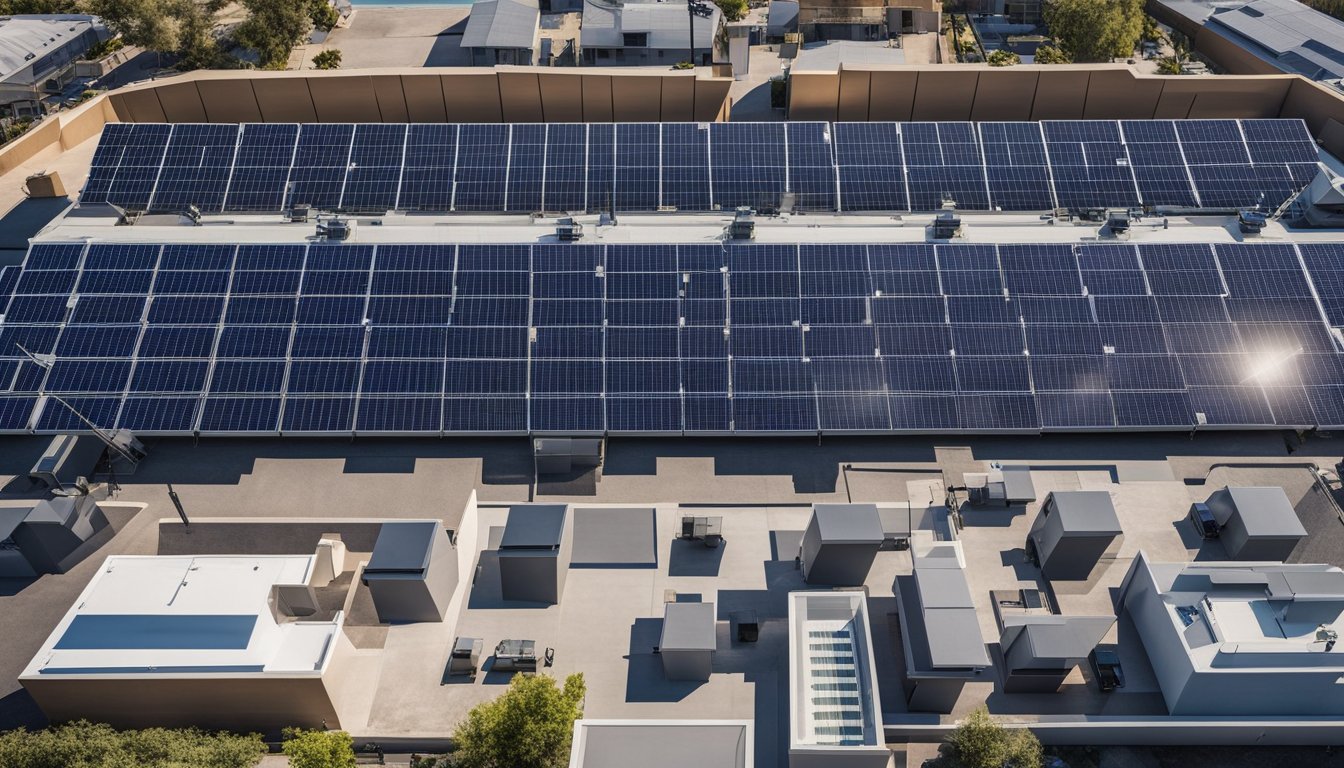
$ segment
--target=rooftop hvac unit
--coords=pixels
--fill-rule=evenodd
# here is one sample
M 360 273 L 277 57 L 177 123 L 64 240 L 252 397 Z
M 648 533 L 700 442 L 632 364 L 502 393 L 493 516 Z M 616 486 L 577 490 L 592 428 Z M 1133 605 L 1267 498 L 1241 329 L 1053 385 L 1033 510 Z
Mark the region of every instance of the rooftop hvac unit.
M 334 218 L 324 222 L 317 223 L 317 234 L 319 238 L 331 241 L 345 241 L 349 240 L 353 232 L 353 224 L 345 220 Z
M 562 242 L 574 242 L 579 241 L 582 237 L 583 226 L 572 218 L 566 217 L 558 220 L 556 228 L 556 235 L 558 240 Z
M 311 214 L 311 206 L 306 204 L 296 204 L 291 207 L 288 212 L 288 218 L 291 223 L 307 223 Z
M 932 238 L 936 240 L 952 239 L 960 234 L 962 227 L 961 218 L 951 211 L 946 211 L 937 215 L 933 221 L 931 227 Z
M 1257 235 L 1261 233 L 1267 223 L 1268 217 L 1266 213 L 1260 211 L 1250 210 L 1243 210 L 1238 213 L 1237 221 L 1240 233 L 1248 235 Z
M 734 240 L 750 240 L 754 238 L 754 211 L 747 207 L 741 207 L 736 209 L 733 221 L 729 227 L 729 237 Z
M 1131 220 L 1128 212 L 1113 212 L 1108 215 L 1106 222 L 1106 227 L 1111 234 L 1116 236 L 1128 233 L 1131 226 Z

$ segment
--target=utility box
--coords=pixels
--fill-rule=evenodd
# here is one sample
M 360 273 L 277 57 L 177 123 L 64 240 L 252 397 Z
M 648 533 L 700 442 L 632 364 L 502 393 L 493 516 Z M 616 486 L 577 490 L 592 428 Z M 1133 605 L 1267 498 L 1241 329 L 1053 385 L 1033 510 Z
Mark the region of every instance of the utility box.
M 559 604 L 572 557 L 572 532 L 573 522 L 569 507 L 562 504 L 521 504 L 510 508 L 503 536 L 498 549 L 498 559 L 502 598 L 506 600 Z
M 1206 503 L 1220 529 L 1220 536 L 1228 557 L 1235 560 L 1283 562 L 1290 556 L 1299 541 L 1308 535 L 1282 487 L 1226 487 L 1209 497 Z
M 814 585 L 843 586 L 861 586 L 865 581 L 873 561 L 884 540 L 884 532 L 876 504 L 814 504 L 812 517 L 801 541 L 800 556 L 805 582 Z
M 1030 530 L 1027 543 L 1028 551 L 1034 553 L 1043 575 L 1052 580 L 1087 580 L 1103 555 L 1123 533 L 1109 493 L 1105 491 L 1056 491 L 1047 495 Z
M 398 520 L 386 522 L 382 525 L 371 556 L 361 576 L 362 582 L 369 590 L 381 622 L 442 622 L 457 584 L 457 552 L 439 520 Z
M 677 603 L 666 603 L 660 646 L 660 654 L 667 679 L 678 681 L 708 681 L 711 675 L 713 655 L 716 647 L 715 605 L 711 603 Z
M 25 188 L 29 197 L 36 198 L 57 198 L 66 197 L 67 193 L 59 174 L 55 171 L 45 171 L 28 176 L 25 181 Z

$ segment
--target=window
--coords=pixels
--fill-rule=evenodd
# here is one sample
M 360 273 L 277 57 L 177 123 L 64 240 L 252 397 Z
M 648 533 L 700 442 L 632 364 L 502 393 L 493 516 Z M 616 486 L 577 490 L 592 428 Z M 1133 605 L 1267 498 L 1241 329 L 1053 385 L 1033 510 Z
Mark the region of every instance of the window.
M 627 47 L 647 47 L 648 43 L 648 32 L 640 32 L 638 33 L 623 33 L 623 44 Z

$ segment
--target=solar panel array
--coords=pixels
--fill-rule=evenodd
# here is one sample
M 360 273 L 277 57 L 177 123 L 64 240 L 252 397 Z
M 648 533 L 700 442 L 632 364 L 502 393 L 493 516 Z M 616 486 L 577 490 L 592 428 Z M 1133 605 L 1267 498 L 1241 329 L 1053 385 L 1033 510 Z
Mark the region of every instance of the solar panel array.
M 1064 121 L 987 123 L 432 124 L 110 124 L 104 130 L 81 201 L 111 203 L 133 210 L 180 211 L 193 204 L 205 212 L 275 212 L 300 203 L 331 211 L 384 212 L 389 210 L 477 212 L 727 210 L 742 206 L 776 210 L 788 196 L 795 211 L 932 211 L 951 198 L 960 209 L 1030 211 L 1103 207 L 1275 208 L 1316 176 L 1318 152 L 1300 120 L 1189 120 L 1185 121 Z
M 95 424 L 147 433 L 778 433 L 1189 429 L 1201 420 L 1214 427 L 1338 427 L 1344 424 L 1344 363 L 1335 329 L 1344 325 L 1344 245 L 1275 243 L 1220 245 L 1083 244 L 1079 245 L 195 245 L 38 243 L 20 268 L 0 271 L 0 292 L 8 297 L 0 335 L 0 431 L 47 433 L 83 429 L 80 419 L 48 395 L 58 395 Z

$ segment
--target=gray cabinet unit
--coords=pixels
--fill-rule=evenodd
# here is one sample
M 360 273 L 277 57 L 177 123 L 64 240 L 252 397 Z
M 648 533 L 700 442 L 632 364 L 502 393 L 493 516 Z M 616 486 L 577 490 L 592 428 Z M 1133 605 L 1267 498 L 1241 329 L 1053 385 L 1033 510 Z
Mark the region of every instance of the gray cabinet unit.
M 812 516 L 801 543 L 800 554 L 804 577 L 808 584 L 835 586 L 859 586 L 863 584 L 884 538 L 884 531 L 876 504 L 814 504 Z
M 1051 580 L 1087 580 L 1102 556 L 1123 532 L 1109 493 L 1105 491 L 1057 491 L 1049 494 L 1043 503 L 1029 533 L 1028 550 L 1034 552 L 1043 574 Z
M 571 560 L 573 520 L 568 506 L 561 504 L 521 504 L 510 508 L 503 536 L 498 549 L 498 561 L 503 600 L 559 604 Z
M 1287 560 L 1300 540 L 1306 537 L 1307 533 L 1283 489 L 1278 487 L 1226 487 L 1207 498 L 1207 504 L 1221 530 L 1220 536 L 1228 557 L 1235 560 L 1283 562 Z
M 439 520 L 416 520 L 412 521 L 390 521 L 383 524 L 369 562 L 362 573 L 362 581 L 368 587 L 380 620 L 384 622 L 403 622 L 442 621 L 457 584 L 457 552 Z
M 708 681 L 711 673 L 713 656 L 716 646 L 715 605 L 711 603 L 668 603 L 665 607 L 664 619 L 659 649 L 665 674 L 669 680 L 692 681 Z

